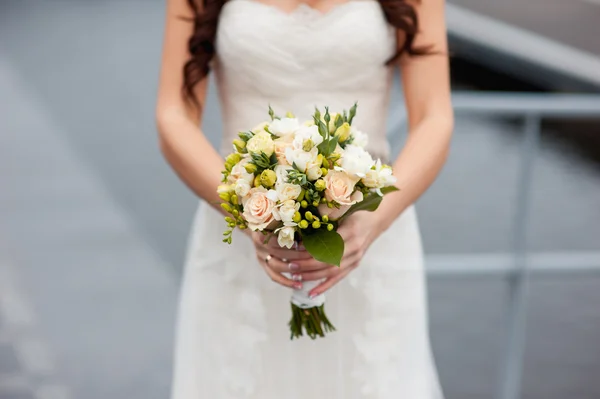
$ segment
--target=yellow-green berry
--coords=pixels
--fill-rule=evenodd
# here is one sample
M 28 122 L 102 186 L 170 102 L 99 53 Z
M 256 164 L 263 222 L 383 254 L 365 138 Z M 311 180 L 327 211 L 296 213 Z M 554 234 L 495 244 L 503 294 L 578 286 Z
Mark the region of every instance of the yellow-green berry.
M 305 217 L 307 221 L 312 222 L 313 220 L 313 216 L 311 212 L 309 211 L 308 211 L 305 213 Z
M 231 205 L 226 203 L 222 203 L 221 206 L 224 210 L 230 213 L 231 213 L 232 209 Z
M 322 175 L 323 177 L 327 175 L 328 173 L 328 169 L 323 167 L 322 169 L 321 167 Z
M 300 212 L 295 212 L 295 213 L 292 219 L 294 221 L 292 222 L 299 223 L 301 220 L 301 216 Z
M 261 180 L 260 175 L 257 175 L 254 180 L 254 182 L 253 186 L 255 187 L 259 187 L 261 184 Z
M 330 231 L 332 231 L 334 228 L 333 224 L 328 224 L 327 226 L 327 230 Z
M 230 225 L 228 226 L 232 228 L 236 227 L 236 223 L 234 222 L 232 222 L 227 225 Z
M 317 200 L 316 200 L 312 203 L 314 207 L 317 207 L 319 205 L 319 201 Z
M 312 223 L 312 227 L 315 229 L 319 229 L 321 227 L 321 223 L 317 220 L 316 220 Z
M 322 203 L 326 203 L 327 201 L 328 200 L 324 197 L 322 197 L 320 201 Z
M 328 215 L 324 215 L 323 217 L 322 215 L 322 221 L 326 223 L 329 222 L 329 218 Z
M 334 203 L 328 202 L 327 205 L 329 209 L 330 207 L 330 209 L 334 207 L 333 204 Z
M 225 220 L 228 224 L 234 222 L 234 219 L 230 217 L 225 217 Z
M 298 225 L 301 229 L 305 229 L 308 228 L 309 224 L 308 221 L 304 220 L 301 220 L 298 224 Z
M 236 217 L 240 216 L 239 215 L 239 211 L 236 209 L 235 208 L 232 212 L 232 215 Z
M 238 227 L 243 230 L 247 228 L 247 225 L 245 224 L 240 224 Z
M 322 166 L 326 169 L 328 169 L 330 166 L 329 161 L 325 158 L 324 157 L 322 164 Z
M 301 203 L 301 207 L 305 209 L 306 208 L 308 207 L 308 202 L 306 200 L 302 200 Z
M 235 205 L 239 204 L 238 203 L 238 198 L 236 194 L 233 194 L 231 197 L 231 203 Z

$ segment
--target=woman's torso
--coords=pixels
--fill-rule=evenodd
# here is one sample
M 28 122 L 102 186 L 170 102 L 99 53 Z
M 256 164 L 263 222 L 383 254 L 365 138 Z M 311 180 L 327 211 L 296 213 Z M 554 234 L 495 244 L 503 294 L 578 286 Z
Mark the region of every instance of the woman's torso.
M 369 150 L 375 156 L 388 159 L 389 151 L 386 135 L 386 123 L 392 72 L 385 62 L 396 52 L 396 38 L 394 29 L 388 24 L 378 2 L 374 0 L 353 0 L 337 5 L 325 13 L 303 5 L 288 13 L 258 0 L 230 0 L 224 5 L 220 18 L 216 41 L 217 55 L 214 66 L 224 122 L 222 153 L 229 153 L 232 141 L 239 131 L 246 130 L 267 119 L 269 104 L 279 115 L 291 110 L 300 120 L 310 119 L 315 107 L 329 106 L 333 112 L 349 109 L 356 101 L 359 105 L 354 126 L 369 135 Z

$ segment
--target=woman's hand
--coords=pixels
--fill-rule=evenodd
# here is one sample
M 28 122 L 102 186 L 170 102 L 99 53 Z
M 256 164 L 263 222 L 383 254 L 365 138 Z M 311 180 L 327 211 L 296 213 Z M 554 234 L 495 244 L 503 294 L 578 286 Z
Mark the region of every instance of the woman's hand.
M 328 290 L 348 275 L 350 272 L 358 267 L 365 253 L 375 239 L 381 234 L 380 225 L 376 216 L 373 212 L 357 212 L 345 219 L 339 227 L 338 232 L 344 240 L 345 244 L 344 253 L 340 267 L 323 264 L 312 259 L 298 261 L 300 271 L 292 276 L 294 279 L 302 281 L 320 280 L 326 279 L 308 294 L 312 297 L 319 295 Z
M 300 269 L 300 262 L 306 270 L 312 270 L 316 267 L 322 269 L 330 266 L 322 264 L 316 265 L 314 260 L 309 253 L 302 248 L 295 248 L 291 249 L 283 248 L 278 245 L 276 236 L 272 236 L 267 244 L 264 243 L 266 236 L 259 232 L 249 232 L 255 247 L 257 259 L 267 274 L 273 281 L 286 287 L 298 289 L 302 288 L 301 278 L 296 274 L 292 274 L 292 280 L 286 277 L 281 273 L 297 273 Z

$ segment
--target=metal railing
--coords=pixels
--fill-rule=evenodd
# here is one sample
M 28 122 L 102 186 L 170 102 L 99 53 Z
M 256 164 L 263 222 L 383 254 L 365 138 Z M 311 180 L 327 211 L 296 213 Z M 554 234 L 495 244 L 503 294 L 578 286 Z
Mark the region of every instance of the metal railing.
M 521 389 L 527 321 L 527 311 L 530 273 L 544 268 L 530 268 L 531 261 L 527 252 L 527 236 L 529 225 L 530 202 L 534 163 L 539 146 L 542 118 L 600 119 L 600 95 L 590 94 L 491 93 L 487 92 L 458 92 L 453 94 L 453 104 L 456 115 L 467 114 L 522 118 L 523 140 L 521 144 L 520 167 L 517 183 L 516 205 L 513 226 L 511 261 L 493 267 L 476 269 L 458 265 L 443 272 L 447 275 L 470 275 L 502 272 L 506 275 L 509 288 L 508 321 L 506 352 L 499 382 L 498 399 L 517 399 L 521 397 Z M 592 256 L 579 261 L 582 270 L 600 272 L 600 264 L 590 264 L 597 261 L 597 257 Z M 567 261 L 562 264 L 554 262 L 549 269 L 566 273 L 575 271 Z M 563 256 L 561 260 L 568 260 L 568 256 Z

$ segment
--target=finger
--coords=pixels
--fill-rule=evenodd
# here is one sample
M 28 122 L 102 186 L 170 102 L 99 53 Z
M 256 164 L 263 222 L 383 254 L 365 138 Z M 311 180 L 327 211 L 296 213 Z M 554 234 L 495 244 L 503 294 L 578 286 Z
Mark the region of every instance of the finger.
M 271 254 L 271 257 L 267 263 L 265 260 L 265 264 L 271 269 L 278 273 L 289 273 L 291 272 L 290 267 L 290 262 L 287 262 L 280 259 L 276 257 Z M 264 255 L 261 259 L 266 259 L 268 255 Z
M 281 285 L 285 287 L 296 289 L 302 289 L 302 283 L 287 278 L 281 274 L 270 268 L 268 264 L 263 261 L 261 264 L 265 270 L 265 271 L 272 281 Z
M 312 271 L 325 270 L 331 269 L 333 266 L 316 260 L 312 258 L 308 259 L 294 260 L 290 263 L 290 270 L 294 273 L 303 273 Z
M 338 268 L 334 266 L 330 266 L 329 268 L 323 269 L 316 271 L 306 272 L 292 275 L 292 279 L 295 281 L 315 281 L 329 278 L 339 272 Z
M 310 291 L 309 296 L 313 297 L 321 294 L 326 292 L 345 277 L 350 271 L 350 269 L 342 269 L 340 272 L 328 278 L 322 283 Z
M 286 259 L 290 261 L 294 260 L 309 259 L 313 259 L 309 252 L 304 251 L 300 251 L 292 250 L 285 248 L 277 247 L 279 248 L 266 248 L 264 249 L 273 255 L 281 259 Z

